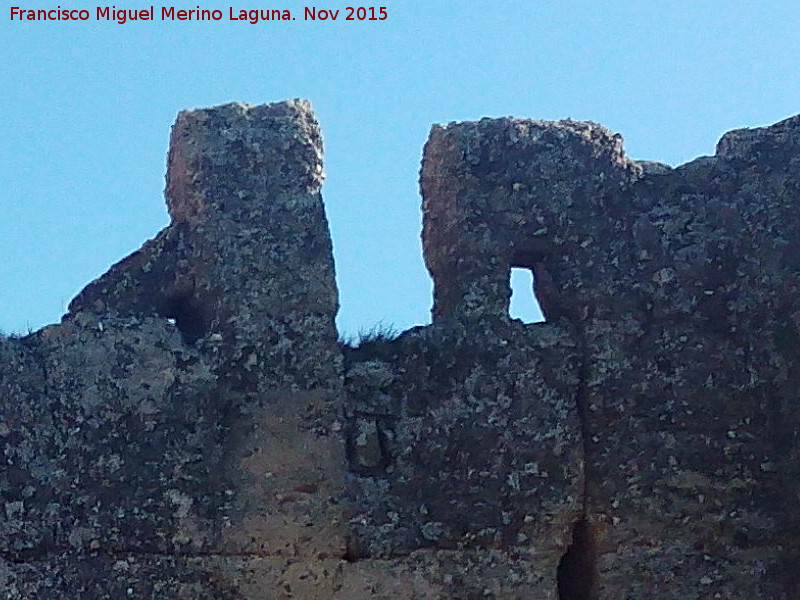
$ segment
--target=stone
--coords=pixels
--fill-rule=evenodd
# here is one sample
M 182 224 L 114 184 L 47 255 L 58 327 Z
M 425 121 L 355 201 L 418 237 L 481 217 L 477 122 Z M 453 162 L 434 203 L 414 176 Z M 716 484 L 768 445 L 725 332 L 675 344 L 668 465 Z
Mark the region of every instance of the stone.
M 444 597 L 459 590 L 466 597 L 555 598 L 558 565 L 571 540 L 573 524 L 582 514 L 583 450 L 575 402 L 580 354 L 567 329 L 546 325 L 530 328 L 515 322 L 489 320 L 469 324 L 436 324 L 406 332 L 390 344 L 365 345 L 345 353 L 349 421 L 355 424 L 347 441 L 352 471 L 348 485 L 357 519 L 352 522 L 350 559 L 396 559 L 426 548 L 447 553 L 460 581 Z M 381 460 L 365 461 L 363 422 L 377 428 Z M 471 566 L 475 560 L 505 563 L 509 571 L 500 566 L 496 582 L 487 581 L 485 572 Z M 372 389 L 365 384 L 364 371 L 374 372 Z M 391 380 L 380 375 L 389 372 L 396 374 Z
M 180 114 L 172 131 L 166 198 L 172 221 L 164 231 L 89 285 L 73 300 L 62 322 L 20 340 L 3 340 L 0 385 L 0 419 L 10 433 L 2 439 L 6 464 L 0 475 L 0 489 L 6 509 L 0 517 L 0 555 L 11 564 L 20 598 L 73 598 L 78 574 L 90 568 L 85 598 L 124 597 L 117 589 L 163 597 L 220 597 L 237 591 L 235 569 L 226 575 L 214 557 L 282 557 L 297 561 L 344 555 L 346 546 L 341 504 L 345 466 L 344 442 L 329 430 L 341 411 L 341 357 L 334 321 L 338 303 L 329 235 L 320 193 L 322 148 L 319 129 L 308 102 L 293 101 L 261 106 L 235 104 Z M 113 560 L 134 553 L 146 566 L 121 577 L 113 572 Z M 314 491 L 280 501 L 300 486 Z
M 800 119 L 795 117 L 770 127 L 732 132 L 721 138 L 717 153 L 672 170 L 630 160 L 623 153 L 620 137 L 595 124 L 499 119 L 434 127 L 426 147 L 422 170 L 425 259 L 434 280 L 434 322 L 508 318 L 509 268 L 526 267 L 546 283 L 539 299 L 549 322 L 569 328 L 580 355 L 578 393 L 573 396 L 583 431 L 585 483 L 581 539 L 563 566 L 564 591 L 576 580 L 584 581 L 574 598 L 696 597 L 702 583 L 703 598 L 791 598 L 800 593 L 798 578 L 789 565 L 798 559 L 796 496 L 797 433 L 798 285 L 800 230 L 794 217 L 800 174 Z M 583 564 L 569 575 L 569 564 Z
M 421 175 L 424 258 L 434 282 L 433 323 L 395 335 L 377 333 L 358 344 L 339 343 L 334 321 L 338 306 L 331 242 L 320 191 L 323 176 L 321 132 L 308 102 L 297 100 L 259 106 L 234 104 L 180 113 L 172 130 L 166 192 L 171 225 L 77 294 L 62 322 L 21 338 L 0 339 L 0 587 L 9 600 L 88 598 L 261 599 L 472 598 L 578 600 L 697 598 L 791 600 L 800 595 L 799 488 L 800 225 L 795 217 L 800 181 L 800 116 L 763 128 L 728 132 L 714 154 L 677 167 L 626 158 L 620 136 L 592 122 L 491 119 L 433 127 L 424 151 Z M 511 268 L 530 269 L 546 322 L 526 325 L 508 315 Z

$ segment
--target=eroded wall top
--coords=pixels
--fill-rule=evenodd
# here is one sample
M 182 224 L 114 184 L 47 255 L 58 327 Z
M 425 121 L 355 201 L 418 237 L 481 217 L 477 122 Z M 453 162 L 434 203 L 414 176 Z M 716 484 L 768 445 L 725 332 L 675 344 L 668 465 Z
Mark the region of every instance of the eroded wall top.
M 338 302 L 329 234 L 320 192 L 322 148 L 319 128 L 307 102 L 293 101 L 261 106 L 233 105 L 180 113 L 172 134 L 166 187 L 172 224 L 79 293 L 62 322 L 22 339 L 0 339 L 0 587 L 10 599 L 155 597 L 174 598 L 441 598 L 642 599 L 659 597 L 791 600 L 800 592 L 794 566 L 800 556 L 799 463 L 800 226 L 795 215 L 800 197 L 800 119 L 724 135 L 715 154 L 676 168 L 627 159 L 619 136 L 594 123 L 489 119 L 434 128 L 425 149 L 422 173 L 425 260 L 435 282 L 434 324 L 351 348 L 338 344 L 334 323 Z M 547 323 L 525 325 L 507 316 L 511 267 L 531 268 Z

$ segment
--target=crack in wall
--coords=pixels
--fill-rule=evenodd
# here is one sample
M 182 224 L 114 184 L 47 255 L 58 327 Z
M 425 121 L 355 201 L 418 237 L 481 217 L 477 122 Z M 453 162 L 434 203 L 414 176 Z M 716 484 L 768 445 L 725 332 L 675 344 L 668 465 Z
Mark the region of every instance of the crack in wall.
M 575 398 L 576 413 L 579 421 L 583 459 L 583 476 L 581 482 L 581 510 L 579 519 L 573 524 L 572 540 L 560 562 L 557 571 L 558 600 L 591 600 L 596 576 L 596 549 L 591 526 L 588 519 L 589 510 L 588 489 L 588 468 L 589 444 L 591 440 L 588 417 L 588 381 L 590 373 L 590 359 L 586 334 L 580 320 L 573 314 L 569 320 L 580 351 L 581 359 L 578 371 L 578 385 Z

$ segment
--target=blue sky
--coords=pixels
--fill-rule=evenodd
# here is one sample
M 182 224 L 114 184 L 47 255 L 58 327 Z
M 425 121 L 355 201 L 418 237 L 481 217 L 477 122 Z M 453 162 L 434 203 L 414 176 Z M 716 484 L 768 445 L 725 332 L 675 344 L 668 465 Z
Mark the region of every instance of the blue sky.
M 9 3 L 0 11 L 0 108 L 3 112 L 0 151 L 0 327 L 7 332 L 25 332 L 59 320 L 68 302 L 83 286 L 169 223 L 163 198 L 165 160 L 170 126 L 178 110 L 239 100 L 257 104 L 301 96 L 313 101 L 325 137 L 327 181 L 323 190 L 332 231 L 341 303 L 339 327 L 349 335 L 382 321 L 399 329 L 429 322 L 431 284 L 421 258 L 418 173 L 422 147 L 431 124 L 493 116 L 595 120 L 622 134 L 629 156 L 678 164 L 712 152 L 720 134 L 736 127 L 766 125 L 800 112 L 800 2 L 692 1 L 665 2 L 405 1 L 385 2 L 389 19 L 379 22 L 267 22 L 256 25 L 225 22 L 51 23 L 9 21 Z M 202 8 L 286 8 L 301 14 L 304 6 L 344 9 L 347 3 L 312 4 L 290 0 L 225 2 L 201 2 Z M 61 0 L 61 7 L 78 8 L 109 4 L 108 0 Z M 55 8 L 57 0 L 10 0 L 26 8 Z M 144 8 L 151 4 L 116 2 L 118 8 Z

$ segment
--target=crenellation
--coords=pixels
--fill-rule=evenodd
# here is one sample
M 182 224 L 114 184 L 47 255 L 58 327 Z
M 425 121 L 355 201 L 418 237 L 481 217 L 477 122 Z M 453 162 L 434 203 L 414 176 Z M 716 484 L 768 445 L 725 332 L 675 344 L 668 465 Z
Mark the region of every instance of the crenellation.
M 356 347 L 338 342 L 334 321 L 339 302 L 323 196 L 322 136 L 310 103 L 294 100 L 258 106 L 237 103 L 179 113 L 171 134 L 166 191 L 171 224 L 80 292 L 62 321 L 21 339 L 0 338 L 0 588 L 9 600 L 137 597 L 199 599 L 533 598 L 548 600 L 703 598 L 790 600 L 800 595 L 798 483 L 800 358 L 800 226 L 795 216 L 800 186 L 800 117 L 723 136 L 714 155 L 677 167 L 627 158 L 621 136 L 593 122 L 490 119 L 432 127 L 420 173 L 424 259 L 434 283 L 433 323 L 395 335 L 378 333 Z M 529 268 L 546 321 L 526 326 L 508 315 L 510 268 Z

